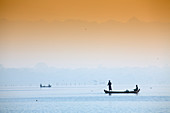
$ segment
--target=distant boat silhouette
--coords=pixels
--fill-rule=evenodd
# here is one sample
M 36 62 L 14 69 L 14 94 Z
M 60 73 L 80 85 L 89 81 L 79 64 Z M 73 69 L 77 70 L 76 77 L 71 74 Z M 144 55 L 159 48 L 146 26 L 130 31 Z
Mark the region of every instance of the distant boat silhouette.
M 45 87 L 49 88 L 52 87 L 50 84 L 47 86 L 44 85 L 44 87 L 41 83 L 40 86 L 40 88 L 45 88 Z

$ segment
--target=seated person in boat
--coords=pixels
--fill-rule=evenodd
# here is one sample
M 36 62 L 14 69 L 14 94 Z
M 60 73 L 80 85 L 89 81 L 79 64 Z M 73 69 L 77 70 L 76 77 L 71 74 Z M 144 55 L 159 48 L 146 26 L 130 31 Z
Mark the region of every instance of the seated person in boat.
M 136 89 L 135 87 L 134 91 L 138 91 L 138 85 L 136 85 Z

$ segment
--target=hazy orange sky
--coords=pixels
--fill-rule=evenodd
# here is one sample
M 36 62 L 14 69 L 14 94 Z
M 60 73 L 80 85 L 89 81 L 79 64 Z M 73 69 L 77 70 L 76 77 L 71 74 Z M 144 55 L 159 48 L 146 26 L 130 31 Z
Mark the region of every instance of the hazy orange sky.
M 50 66 L 62 68 L 95 68 L 100 66 L 107 67 L 138 67 L 157 66 L 162 67 L 170 65 L 170 0 L 0 0 L 0 64 L 6 67 L 30 67 L 40 62 L 43 62 Z
M 151 21 L 166 22 L 170 22 L 170 1 L 168 0 L 0 0 L 0 18 L 3 18 L 11 20 L 45 20 L 49 21 L 56 20 L 63 20 L 74 19 L 81 20 L 94 21 L 101 22 L 109 20 L 115 20 L 119 21 L 124 22 L 128 21 L 130 18 L 135 17 L 143 21 Z

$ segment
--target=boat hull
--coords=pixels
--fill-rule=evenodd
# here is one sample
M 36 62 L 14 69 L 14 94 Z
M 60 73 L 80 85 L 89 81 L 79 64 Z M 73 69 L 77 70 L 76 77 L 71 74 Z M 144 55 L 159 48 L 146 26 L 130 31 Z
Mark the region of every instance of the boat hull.
M 51 88 L 51 86 L 40 86 L 40 88 Z
M 112 91 L 104 90 L 105 93 L 114 94 L 125 94 L 129 93 L 136 94 L 140 91 L 140 89 L 136 91 Z

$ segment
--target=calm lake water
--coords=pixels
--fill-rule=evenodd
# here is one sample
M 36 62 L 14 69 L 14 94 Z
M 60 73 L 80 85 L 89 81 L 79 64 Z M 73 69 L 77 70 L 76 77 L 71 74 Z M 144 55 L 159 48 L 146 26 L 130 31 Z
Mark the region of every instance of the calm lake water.
M 141 90 L 138 95 L 134 94 L 115 94 L 109 95 L 104 93 L 102 89 L 106 89 L 106 85 L 93 85 L 89 86 L 87 85 L 85 86 L 54 86 L 51 88 L 39 88 L 39 86 L 8 86 L 0 87 L 0 113 L 55 113 L 53 112 L 60 113 L 109 113 L 113 112 L 118 113 L 145 113 L 143 112 L 150 113 L 165 113 L 170 112 L 170 85 L 151 85 L 139 86 Z M 115 85 L 113 89 L 133 89 L 136 85 Z

